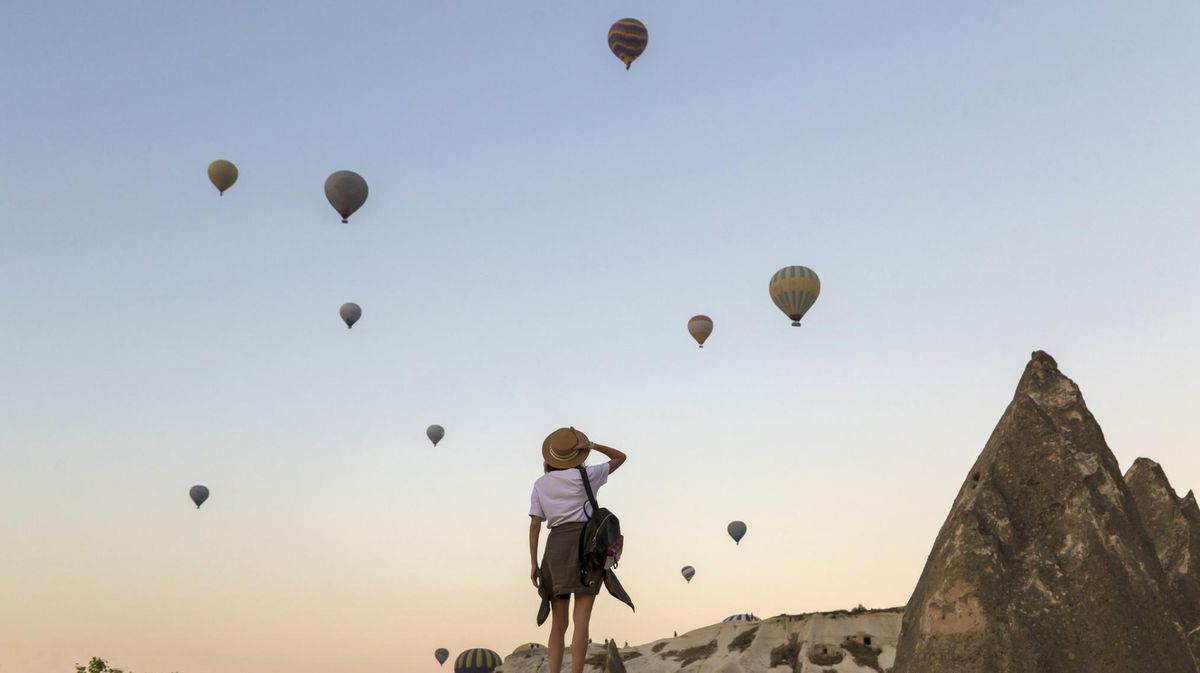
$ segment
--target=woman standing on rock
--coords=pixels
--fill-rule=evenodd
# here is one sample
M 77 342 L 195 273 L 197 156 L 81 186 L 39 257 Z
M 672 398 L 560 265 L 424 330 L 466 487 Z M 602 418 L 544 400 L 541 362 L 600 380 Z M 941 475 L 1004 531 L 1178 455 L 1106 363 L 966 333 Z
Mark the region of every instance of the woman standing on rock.
M 572 673 L 582 673 L 589 637 L 589 625 L 592 608 L 604 578 L 594 571 L 583 578 L 580 567 L 580 536 L 591 512 L 580 469 L 592 449 L 610 458 L 607 462 L 585 468 L 588 480 L 594 493 L 607 482 L 608 476 L 624 463 L 626 455 L 620 451 L 593 443 L 583 433 L 571 428 L 561 428 L 548 435 L 543 444 L 544 474 L 535 481 L 531 497 L 529 541 L 531 564 L 530 579 L 544 599 L 549 601 L 552 624 L 548 645 L 549 673 L 560 673 L 563 657 L 570 599 L 574 595 L 572 647 Z M 547 521 L 550 530 L 540 568 L 537 560 L 537 550 L 542 521 Z

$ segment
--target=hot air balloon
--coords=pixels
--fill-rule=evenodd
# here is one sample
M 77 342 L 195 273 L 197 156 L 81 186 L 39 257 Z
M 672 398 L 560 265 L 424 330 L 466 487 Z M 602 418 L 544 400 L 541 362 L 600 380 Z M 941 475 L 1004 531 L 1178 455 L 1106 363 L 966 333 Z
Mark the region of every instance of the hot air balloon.
M 820 280 L 815 272 L 803 266 L 791 266 L 781 269 L 772 276 L 769 287 L 770 294 L 774 302 L 792 321 L 792 326 L 800 326 L 800 321 L 815 302 L 820 292 Z
M 464 651 L 458 655 L 455 662 L 454 673 L 490 673 L 501 664 L 501 657 L 495 652 L 481 647 Z
M 689 333 L 698 343 L 700 348 L 703 348 L 704 343 L 711 334 L 713 330 L 713 322 L 707 315 L 696 315 L 689 320 L 687 325 Z
M 348 328 L 352 328 L 355 323 L 359 320 L 362 314 L 362 309 L 357 303 L 349 302 L 344 304 L 339 308 L 339 313 L 341 317 L 346 324 Z
M 209 490 L 206 486 L 200 485 L 196 485 L 190 488 L 189 494 L 191 499 L 198 509 L 209 498 Z
M 219 195 L 223 195 L 223 192 L 231 187 L 236 181 L 238 177 L 238 170 L 234 164 L 225 160 L 216 160 L 209 164 L 207 171 L 209 179 L 219 191 Z
M 735 543 L 740 543 L 740 539 L 744 537 L 747 531 L 747 527 L 745 523 L 741 521 L 733 521 L 727 525 L 727 533 L 734 539 Z
M 435 652 L 435 658 L 442 666 L 448 660 L 450 653 L 448 649 L 442 648 L 438 648 Z
M 344 170 L 333 172 L 327 179 L 324 188 L 327 199 L 332 206 L 342 217 L 342 223 L 348 223 L 348 217 L 358 210 L 366 201 L 368 194 L 368 187 L 366 181 L 355 172 Z
M 723 623 L 735 623 L 739 622 L 743 623 L 758 622 L 762 621 L 761 619 L 751 613 L 744 613 L 740 614 L 736 614 L 728 617 L 723 620 Z
M 442 426 L 435 424 L 429 426 L 426 432 L 427 436 L 436 448 L 438 442 L 445 436 L 445 431 Z
M 614 23 L 608 33 L 608 41 L 610 49 L 618 59 L 625 63 L 627 71 L 631 65 L 644 51 L 648 43 L 648 33 L 646 27 L 640 21 L 630 18 L 624 18 Z
M 685 580 L 689 583 L 694 576 L 696 571 L 693 566 L 687 565 L 689 566 L 685 566 L 681 569 L 681 573 Z

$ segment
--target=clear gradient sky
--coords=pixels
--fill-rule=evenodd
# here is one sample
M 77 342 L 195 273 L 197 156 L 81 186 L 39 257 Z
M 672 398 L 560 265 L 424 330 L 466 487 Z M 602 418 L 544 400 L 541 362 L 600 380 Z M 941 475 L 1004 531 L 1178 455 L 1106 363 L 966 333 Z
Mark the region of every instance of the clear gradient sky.
M 628 550 L 619 571 L 639 610 L 599 600 L 592 635 L 639 643 L 750 610 L 760 615 L 905 603 L 959 484 L 1004 409 L 1030 351 L 1045 348 L 1081 386 L 1123 468 L 1141 454 L 1160 460 L 1179 492 L 1200 484 L 1198 313 L 1200 232 L 1200 5 L 1192 2 L 848 2 L 7 3 L 0 11 L 0 225 L 0 673 L 60 673 L 96 654 L 139 673 L 323 673 L 334 671 L 437 671 L 433 649 L 486 646 L 506 655 L 520 642 L 545 639 L 527 569 L 526 514 L 543 435 L 570 423 L 631 456 L 600 495 L 623 518 Z M 770 274 L 793 263 L 819 272 L 824 291 L 800 330 L 792 328 L 766 295 Z M 322 196 L 323 178 L 338 168 L 361 172 L 372 188 L 366 206 L 344 226 Z M 628 73 L 606 48 L 606 28 L 624 15 L 644 20 L 650 47 Z M 241 179 L 220 199 L 204 171 L 216 157 L 236 162 Z M 693 313 L 712 315 L 716 332 L 701 352 L 684 331 Z M 348 332 L 336 315 L 345 300 L 363 305 L 363 320 Z M 750 524 L 740 548 L 723 531 L 734 517 Z M 200 512 L 186 498 L 195 482 L 213 489 Z M 430 422 L 448 428 L 436 451 L 423 438 Z M 684 563 L 698 568 L 690 586 L 677 574 Z

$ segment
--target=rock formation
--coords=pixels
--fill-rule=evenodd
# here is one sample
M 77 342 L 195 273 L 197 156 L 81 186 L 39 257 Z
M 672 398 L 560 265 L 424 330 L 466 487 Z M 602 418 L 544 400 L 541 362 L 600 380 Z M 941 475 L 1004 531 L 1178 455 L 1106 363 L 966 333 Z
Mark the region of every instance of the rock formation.
M 1166 575 L 1170 597 L 1176 601 L 1176 609 L 1186 632 L 1191 633 L 1200 627 L 1200 510 L 1191 491 L 1182 500 L 1176 494 L 1160 466 L 1149 458 L 1138 458 L 1126 474 L 1124 479 L 1134 499 L 1142 524 L 1147 532 Z M 1200 657 L 1200 632 L 1193 635 L 1193 651 Z
M 629 673 L 673 673 L 680 670 L 695 673 L 805 673 L 886 673 L 892 666 L 902 613 L 902 608 L 883 610 L 782 615 L 754 623 L 724 622 L 639 646 L 618 648 L 609 640 L 607 646 L 595 645 L 589 648 L 585 671 L 592 673 L 621 672 L 621 665 Z M 536 650 L 509 655 L 495 673 L 544 673 L 546 669 L 546 651 Z M 570 650 L 568 646 L 562 671 L 570 671 Z M 616 650 L 621 663 L 614 660 L 610 650 Z
M 1037 351 L 1027 366 L 1012 400 L 965 480 L 939 534 L 905 612 L 893 673 L 1194 673 L 1198 670 L 1168 591 L 1168 582 L 1115 460 L 1076 385 L 1061 373 L 1051 356 Z

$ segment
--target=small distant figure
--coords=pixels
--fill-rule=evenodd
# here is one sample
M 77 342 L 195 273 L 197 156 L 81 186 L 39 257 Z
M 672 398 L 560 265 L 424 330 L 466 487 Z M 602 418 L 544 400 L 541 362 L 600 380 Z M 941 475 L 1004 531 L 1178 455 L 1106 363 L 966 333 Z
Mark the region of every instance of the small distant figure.
M 673 637 L 678 637 L 677 635 L 677 631 L 673 631 Z

